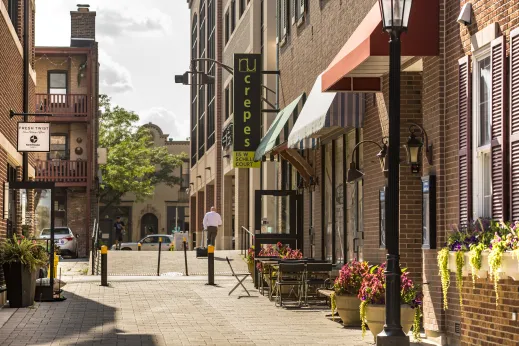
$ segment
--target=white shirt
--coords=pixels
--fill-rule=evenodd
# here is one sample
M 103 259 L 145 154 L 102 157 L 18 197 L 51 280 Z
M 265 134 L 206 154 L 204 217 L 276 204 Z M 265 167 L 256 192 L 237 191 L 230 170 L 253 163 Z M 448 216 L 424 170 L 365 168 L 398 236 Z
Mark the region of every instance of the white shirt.
M 203 220 L 203 225 L 204 229 L 206 229 L 210 226 L 212 226 L 217 227 L 222 225 L 222 220 L 220 214 L 214 211 L 209 211 L 211 212 L 206 213 Z

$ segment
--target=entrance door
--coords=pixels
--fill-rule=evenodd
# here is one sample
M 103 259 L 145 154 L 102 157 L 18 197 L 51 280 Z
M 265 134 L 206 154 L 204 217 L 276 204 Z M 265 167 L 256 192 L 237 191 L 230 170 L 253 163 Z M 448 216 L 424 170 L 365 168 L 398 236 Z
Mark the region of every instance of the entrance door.
M 295 191 L 263 190 L 257 190 L 255 196 L 255 248 L 257 253 L 261 249 L 261 245 L 274 244 L 278 242 L 288 245 L 293 249 L 298 249 L 303 251 L 303 216 L 302 218 L 303 204 L 302 196 Z
M 148 235 L 153 234 L 158 234 L 158 219 L 155 215 L 151 213 L 146 213 L 141 219 L 141 239 Z

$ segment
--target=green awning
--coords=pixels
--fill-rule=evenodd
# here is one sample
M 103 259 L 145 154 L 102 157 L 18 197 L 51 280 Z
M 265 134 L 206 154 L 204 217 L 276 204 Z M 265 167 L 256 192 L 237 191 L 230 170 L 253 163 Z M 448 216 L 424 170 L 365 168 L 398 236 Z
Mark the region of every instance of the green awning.
M 278 113 L 275 119 L 268 130 L 266 134 L 262 139 L 255 153 L 254 161 L 258 161 L 262 160 L 263 155 L 264 156 L 274 148 L 277 140 L 284 127 L 300 101 L 304 94 L 301 94 L 300 96 Z

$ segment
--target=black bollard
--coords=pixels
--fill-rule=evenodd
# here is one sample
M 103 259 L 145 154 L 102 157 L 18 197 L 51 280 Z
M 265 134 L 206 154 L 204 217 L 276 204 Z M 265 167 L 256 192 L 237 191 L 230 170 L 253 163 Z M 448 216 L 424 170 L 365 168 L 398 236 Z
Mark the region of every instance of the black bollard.
M 208 285 L 215 285 L 214 280 L 214 247 L 213 245 L 209 245 L 207 249 L 208 255 Z
M 161 253 L 162 237 L 159 237 L 159 243 L 158 258 L 157 275 L 158 276 L 160 276 L 160 267 Z
M 188 268 L 187 253 L 187 244 L 185 236 L 183 239 L 184 252 L 185 262 L 185 270 L 186 276 L 189 276 L 188 272 Z
M 101 286 L 108 286 L 107 277 L 107 254 L 108 250 L 107 246 L 103 245 L 101 248 Z

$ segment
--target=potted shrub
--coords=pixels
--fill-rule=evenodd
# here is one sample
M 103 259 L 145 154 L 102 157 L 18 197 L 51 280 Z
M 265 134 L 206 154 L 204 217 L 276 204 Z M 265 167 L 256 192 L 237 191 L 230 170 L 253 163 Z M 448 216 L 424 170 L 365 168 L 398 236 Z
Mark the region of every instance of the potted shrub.
M 370 271 L 367 262 L 361 262 L 354 260 L 345 264 L 341 269 L 334 283 L 334 293 L 331 294 L 332 317 L 336 309 L 345 327 L 346 326 L 360 326 L 361 322 L 358 311 L 359 303 L 358 295 L 364 276 Z
M 360 306 L 360 315 L 363 337 L 365 334 L 367 325 L 375 338 L 383 329 L 385 321 L 385 291 L 386 285 L 384 271 L 387 263 L 383 263 L 370 269 L 369 273 L 365 275 L 359 292 L 358 297 L 361 301 Z M 420 340 L 420 321 L 422 314 L 421 306 L 422 294 L 418 287 L 409 277 L 409 273 L 404 270 L 401 275 L 401 323 L 403 331 L 406 335 L 413 326 L 413 335 L 416 340 Z
M 20 240 L 15 235 L 13 239 L 9 239 L 0 245 L 0 263 L 2 264 L 7 287 L 7 296 L 11 308 L 30 307 L 34 302 L 36 276 L 39 269 L 48 263 L 48 254 L 44 246 L 33 240 L 29 240 L 22 236 Z

